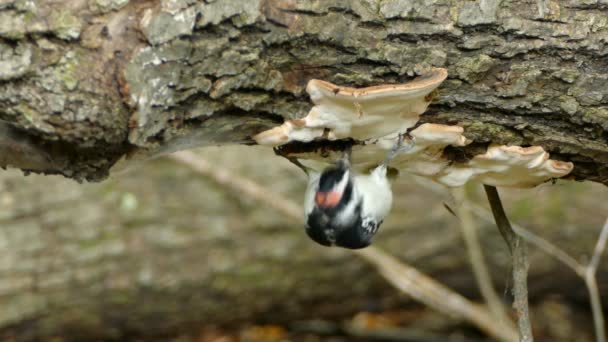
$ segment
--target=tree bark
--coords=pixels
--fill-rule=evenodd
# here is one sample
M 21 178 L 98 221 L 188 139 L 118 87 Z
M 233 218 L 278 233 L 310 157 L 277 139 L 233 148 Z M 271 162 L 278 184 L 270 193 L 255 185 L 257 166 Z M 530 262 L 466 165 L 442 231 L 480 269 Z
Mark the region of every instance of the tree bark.
M 303 116 L 311 106 L 303 87 L 310 78 L 319 78 L 343 85 L 360 86 L 404 81 L 433 67 L 447 67 L 450 75 L 423 121 L 464 125 L 466 136 L 475 142 L 543 146 L 553 157 L 575 162 L 573 177 L 607 183 L 608 149 L 605 130 L 608 126 L 608 57 L 606 0 L 570 1 L 409 1 L 334 0 L 328 1 L 259 0 L 177 1 L 58 1 L 43 3 L 5 0 L 0 3 L 0 117 L 6 124 L 2 138 L 3 164 L 45 173 L 58 173 L 75 179 L 102 180 L 119 158 L 142 149 L 152 154 L 198 146 L 251 142 L 251 136 L 284 120 Z

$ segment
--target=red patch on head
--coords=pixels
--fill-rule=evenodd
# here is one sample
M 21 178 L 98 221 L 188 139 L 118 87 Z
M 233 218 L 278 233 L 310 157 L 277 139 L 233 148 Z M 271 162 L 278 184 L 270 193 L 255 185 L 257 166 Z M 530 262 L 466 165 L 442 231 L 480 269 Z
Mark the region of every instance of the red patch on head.
M 341 199 L 342 194 L 340 192 L 334 191 L 330 191 L 328 192 L 317 192 L 315 196 L 315 202 L 317 206 L 324 208 L 332 208 L 336 206 L 337 206 Z

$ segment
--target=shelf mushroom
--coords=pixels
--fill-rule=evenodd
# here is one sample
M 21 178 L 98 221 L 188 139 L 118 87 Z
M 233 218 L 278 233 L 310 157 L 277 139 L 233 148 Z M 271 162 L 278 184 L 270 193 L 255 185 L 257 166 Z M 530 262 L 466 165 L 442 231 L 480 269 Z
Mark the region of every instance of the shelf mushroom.
M 562 177 L 571 172 L 573 168 L 573 163 L 549 159 L 549 154 L 540 146 L 523 147 L 517 146 L 491 145 L 486 153 L 478 155 L 467 162 L 462 164 L 455 164 L 439 173 L 434 180 L 451 187 L 460 186 L 471 180 L 476 180 L 484 184 L 506 187 L 515 187 L 520 188 L 533 187 L 550 179 Z
M 260 145 L 280 146 L 291 142 L 308 143 L 317 140 L 334 140 L 350 138 L 358 142 L 352 149 L 352 166 L 360 170 L 368 170 L 382 162 L 386 153 L 397 141 L 399 133 L 410 129 L 410 135 L 416 139 L 415 147 L 392 160 L 391 166 L 399 170 L 426 177 L 450 187 L 460 186 L 473 179 L 489 185 L 511 187 L 531 187 L 552 179 L 565 176 L 573 170 L 573 163 L 549 159 L 549 154 L 540 146 L 527 147 L 490 145 L 486 152 L 463 162 L 448 161 L 443 152 L 447 146 L 463 147 L 472 142 L 464 136 L 464 129 L 457 125 L 423 124 L 412 130 L 419 121 L 419 117 L 427 108 L 432 98 L 431 93 L 447 78 L 447 69 L 436 68 L 424 75 L 406 84 L 384 85 L 357 89 L 338 86 L 328 82 L 314 79 L 309 82 L 306 89 L 314 104 L 306 117 L 287 121 L 281 125 L 260 133 L 252 138 Z M 307 166 L 320 170 L 332 162 L 326 154 L 313 151 L 295 151 L 289 155 L 300 160 Z
M 293 141 L 308 142 L 322 137 L 327 130 L 326 139 L 331 140 L 350 138 L 361 141 L 380 138 L 403 131 L 412 126 L 418 121 L 419 117 L 427 108 L 432 98 L 431 93 L 447 78 L 447 69 L 435 68 L 431 72 L 408 83 L 392 85 L 383 85 L 358 89 L 338 86 L 328 82 L 314 79 L 309 82 L 306 88 L 314 105 L 305 118 L 287 121 L 282 125 L 263 132 L 252 137 L 259 145 L 280 145 Z

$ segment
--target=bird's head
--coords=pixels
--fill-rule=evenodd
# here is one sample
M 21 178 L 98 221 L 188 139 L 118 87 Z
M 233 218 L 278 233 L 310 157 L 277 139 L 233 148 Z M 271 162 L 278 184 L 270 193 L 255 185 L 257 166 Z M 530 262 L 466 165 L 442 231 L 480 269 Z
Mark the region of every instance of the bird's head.
M 314 196 L 314 203 L 315 207 L 323 211 L 334 212 L 347 203 L 352 193 L 352 186 L 351 171 L 348 164 L 341 161 L 339 161 L 336 165 L 328 168 L 323 171 L 319 179 L 319 183 Z

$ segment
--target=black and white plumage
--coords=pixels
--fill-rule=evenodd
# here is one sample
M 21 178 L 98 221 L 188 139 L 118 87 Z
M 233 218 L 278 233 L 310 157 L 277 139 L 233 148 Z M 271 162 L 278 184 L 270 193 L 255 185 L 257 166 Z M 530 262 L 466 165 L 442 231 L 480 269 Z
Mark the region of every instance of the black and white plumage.
M 305 167 L 296 158 L 287 158 L 308 174 L 308 183 L 304 203 L 306 232 L 311 239 L 324 246 L 338 246 L 351 249 L 359 249 L 370 245 L 381 224 L 390 211 L 392 203 L 392 193 L 387 174 L 388 164 L 396 155 L 413 147 L 413 139 L 410 144 L 403 146 L 403 138 L 401 135 L 397 143 L 387 156 L 384 162 L 375 168 L 368 174 L 359 174 L 350 167 L 350 148 L 346 149 L 341 159 L 331 166 L 320 172 Z
M 387 167 L 384 163 L 377 167 L 369 174 L 362 175 L 354 173 L 347 161 L 343 159 L 333 166 L 325 170 L 320 174 L 309 174 L 309 182 L 305 197 L 306 232 L 310 238 L 320 244 L 327 246 L 338 246 L 353 249 L 363 248 L 371 244 L 373 237 L 389 212 L 392 204 L 392 193 L 389 182 L 386 176 Z

